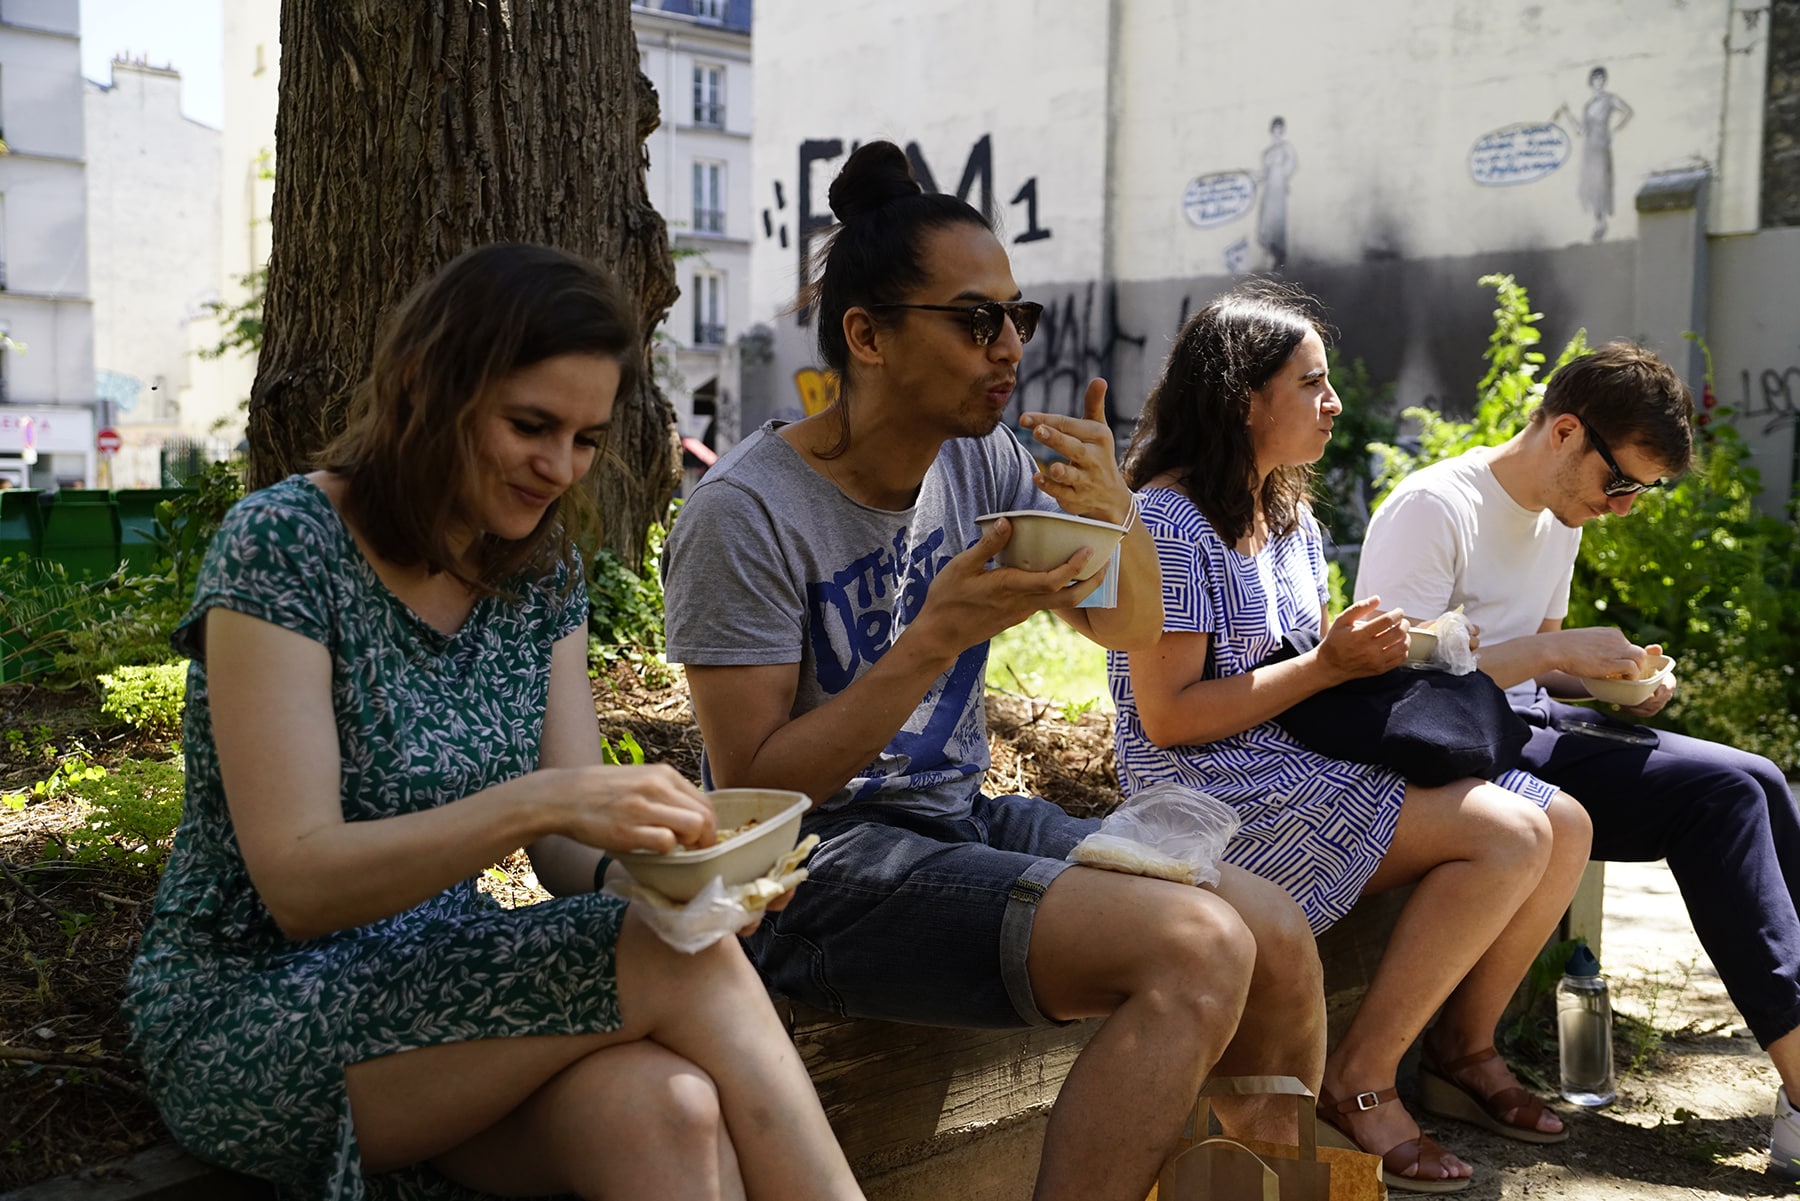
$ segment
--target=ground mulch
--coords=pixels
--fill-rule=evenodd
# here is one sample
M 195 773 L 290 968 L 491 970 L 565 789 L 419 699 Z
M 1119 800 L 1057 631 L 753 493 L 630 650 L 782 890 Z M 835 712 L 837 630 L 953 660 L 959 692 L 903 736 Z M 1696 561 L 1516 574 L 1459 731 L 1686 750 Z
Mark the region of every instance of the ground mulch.
M 21 810 L 0 806 L 0 1192 L 104 1162 L 169 1139 L 145 1092 L 118 1009 L 121 990 L 155 891 L 155 878 L 145 873 L 69 861 L 59 844 L 62 832 L 82 822 L 82 806 L 73 800 L 33 799 Z M 1114 804 L 1110 722 L 1092 711 L 1068 722 L 1061 706 L 996 694 L 988 704 L 994 763 L 991 789 L 1045 795 L 1076 814 L 1099 814 Z M 130 758 L 164 758 L 177 750 L 174 740 L 134 731 L 101 713 L 89 690 L 0 685 L 0 793 L 23 789 L 48 776 L 59 758 L 80 754 L 106 768 Z M 618 662 L 593 684 L 603 734 L 617 746 L 629 732 L 652 762 L 668 762 L 692 780 L 699 777 L 700 740 L 680 674 L 655 663 Z M 515 854 L 484 878 L 482 885 L 508 905 L 543 899 L 523 854 Z

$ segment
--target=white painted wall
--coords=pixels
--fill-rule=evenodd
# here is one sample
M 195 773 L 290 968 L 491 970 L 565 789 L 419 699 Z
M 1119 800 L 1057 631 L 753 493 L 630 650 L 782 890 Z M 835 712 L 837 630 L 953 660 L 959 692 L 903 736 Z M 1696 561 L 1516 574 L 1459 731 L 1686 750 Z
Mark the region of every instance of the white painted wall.
M 751 135 L 753 111 L 751 38 L 717 25 L 634 5 L 631 13 L 643 70 L 658 92 L 662 123 L 646 142 L 650 164 L 647 182 L 650 202 L 668 223 L 680 295 L 662 326 L 662 345 L 676 376 L 665 381 L 683 436 L 701 437 L 710 419 L 694 413 L 693 392 L 713 379 L 734 410 L 739 386 L 736 356 L 729 349 L 749 323 L 750 240 L 756 218 L 752 205 Z M 724 277 L 724 346 L 714 348 L 695 344 L 696 272 L 718 272 Z M 697 159 L 723 164 L 723 230 L 717 233 L 696 227 L 692 165 Z M 695 125 L 693 72 L 697 63 L 723 68 L 723 128 Z M 718 441 L 721 450 L 735 440 L 735 420 L 722 421 Z
M 93 340 L 86 243 L 82 78 L 80 74 L 77 0 L 0 0 L 0 122 L 10 153 L 0 157 L 0 251 L 6 269 L 6 290 L 0 293 L 0 330 L 27 349 L 3 354 L 7 403 L 18 406 L 90 406 L 94 399 Z M 48 482 L 49 475 L 94 482 L 92 454 L 71 452 L 41 464 L 33 482 Z M 7 443 L 0 442 L 0 456 L 8 456 Z
M 1119 96 L 1123 116 L 1115 187 L 1120 279 L 1151 279 L 1225 271 L 1227 247 L 1247 239 L 1252 269 L 1270 265 L 1257 240 L 1258 208 L 1217 227 L 1198 229 L 1181 213 L 1182 191 L 1193 178 L 1219 172 L 1261 173 L 1272 117 L 1281 116 L 1298 162 L 1288 193 L 1290 262 L 1333 264 L 1373 257 L 1427 258 L 1592 242 L 1596 223 L 1580 197 L 1589 152 L 1580 131 L 1593 67 L 1606 68 L 1605 91 L 1625 101 L 1632 115 L 1611 137 L 1613 211 L 1601 239 L 1631 239 L 1635 230 L 1632 196 L 1650 173 L 1700 162 L 1716 166 L 1713 233 L 1753 227 L 1761 127 L 1726 126 L 1727 34 L 1743 31 L 1729 4 L 1623 0 L 1560 5 L 1510 0 L 1401 0 L 1377 5 L 1294 4 L 1278 23 L 1264 6 L 1132 0 L 1121 5 Z M 1472 176 L 1471 153 L 1483 137 L 1514 126 L 1552 124 L 1544 133 L 1565 158 L 1532 182 L 1485 187 Z M 1737 38 L 1749 57 L 1763 56 L 1760 34 Z M 1730 150 L 1753 143 L 1752 154 L 1731 156 L 1732 176 L 1717 168 Z
M 176 71 L 114 62 L 110 88 L 89 80 L 86 90 L 89 278 L 94 306 L 94 357 L 101 395 L 115 403 L 114 422 L 126 444 L 114 462 L 114 487 L 159 485 L 155 448 L 180 425 L 183 404 L 219 410 L 219 399 L 204 393 L 216 373 L 198 371 L 196 319 L 212 326 L 201 305 L 219 294 L 219 131 L 180 115 L 181 78 Z

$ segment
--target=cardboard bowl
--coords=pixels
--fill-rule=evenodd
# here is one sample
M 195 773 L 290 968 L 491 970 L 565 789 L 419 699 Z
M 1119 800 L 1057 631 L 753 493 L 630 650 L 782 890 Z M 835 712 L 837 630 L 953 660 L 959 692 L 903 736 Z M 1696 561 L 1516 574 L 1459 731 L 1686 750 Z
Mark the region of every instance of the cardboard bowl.
M 1413 664 L 1421 664 L 1429 661 L 1438 643 L 1438 636 L 1432 629 L 1408 626 L 1407 662 Z
M 995 557 L 1004 566 L 1039 572 L 1059 566 L 1085 546 L 1094 551 L 1078 578 L 1085 579 L 1104 568 L 1128 527 L 1062 513 L 1033 510 L 1016 510 L 982 515 L 976 519 L 984 534 L 1001 517 L 1013 523 L 1010 542 Z
M 639 850 L 619 856 L 618 861 L 637 882 L 676 902 L 686 902 L 696 895 L 716 876 L 728 887 L 760 878 L 799 842 L 800 820 L 812 803 L 803 793 L 768 789 L 722 789 L 706 795 L 713 806 L 718 829 L 729 830 L 755 820 L 757 824 L 707 848 L 659 854 Z
M 1665 653 L 1647 657 L 1637 679 L 1593 678 L 1580 678 L 1594 699 L 1614 704 L 1628 706 L 1640 704 L 1649 698 L 1673 670 L 1675 661 Z

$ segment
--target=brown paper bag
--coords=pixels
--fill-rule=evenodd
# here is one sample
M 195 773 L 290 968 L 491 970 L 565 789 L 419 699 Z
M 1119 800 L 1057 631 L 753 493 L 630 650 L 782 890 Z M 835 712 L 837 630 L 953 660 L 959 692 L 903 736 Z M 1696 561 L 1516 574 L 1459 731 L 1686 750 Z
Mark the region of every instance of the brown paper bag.
M 1380 1158 L 1363 1152 L 1317 1145 L 1315 1100 L 1303 1084 L 1292 1076 L 1220 1077 L 1209 1081 L 1199 1094 L 1188 1128 L 1169 1155 L 1148 1201 L 1383 1201 L 1388 1193 L 1380 1177 Z M 1294 1095 L 1298 1114 L 1298 1146 L 1208 1137 L 1212 1096 Z

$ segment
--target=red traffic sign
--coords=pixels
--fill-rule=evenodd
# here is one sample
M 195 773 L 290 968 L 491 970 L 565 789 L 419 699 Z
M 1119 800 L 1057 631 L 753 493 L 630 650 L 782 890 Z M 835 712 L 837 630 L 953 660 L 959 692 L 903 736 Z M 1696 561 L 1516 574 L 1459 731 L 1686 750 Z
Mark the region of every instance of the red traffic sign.
M 122 447 L 122 438 L 117 430 L 107 426 L 96 433 L 95 443 L 97 451 L 103 454 L 114 454 Z

